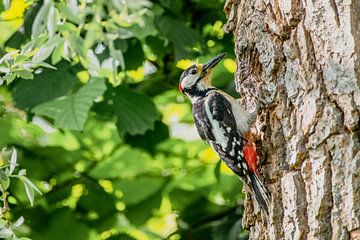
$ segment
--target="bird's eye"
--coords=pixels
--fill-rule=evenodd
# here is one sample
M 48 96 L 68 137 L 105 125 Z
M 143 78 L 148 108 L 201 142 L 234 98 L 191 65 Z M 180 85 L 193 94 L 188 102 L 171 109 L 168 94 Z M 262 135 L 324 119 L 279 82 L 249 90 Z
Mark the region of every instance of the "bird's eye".
M 195 74 L 198 72 L 194 69 L 193 68 L 190 72 L 190 74 L 194 75 Z

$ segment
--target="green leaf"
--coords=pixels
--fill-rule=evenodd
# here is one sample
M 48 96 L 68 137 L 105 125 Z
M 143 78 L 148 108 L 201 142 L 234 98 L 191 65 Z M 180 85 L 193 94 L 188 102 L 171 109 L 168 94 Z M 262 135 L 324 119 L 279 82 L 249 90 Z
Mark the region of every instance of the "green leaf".
M 68 94 L 73 88 L 78 81 L 76 77 L 76 67 L 72 66 L 64 61 L 56 65 L 57 70 L 47 69 L 43 69 L 42 74 L 35 74 L 33 81 L 21 81 L 16 84 L 12 90 L 12 95 L 15 102 L 17 108 L 26 109 L 31 109 L 37 105 L 59 97 Z
M 54 36 L 56 28 L 57 22 L 57 18 L 58 14 L 56 8 L 55 8 L 53 3 L 51 3 L 49 11 L 47 23 L 47 27 L 49 35 L 50 38 Z
M 5 219 L 0 219 L 0 229 L 6 228 L 4 227 L 7 225 L 7 221 L 3 220 Z
M 26 174 L 26 169 L 22 169 L 18 172 L 18 176 L 25 176 Z
M 70 21 L 77 24 L 80 24 L 81 22 L 80 18 L 74 14 L 73 13 L 64 3 L 55 3 L 56 7 L 60 10 L 61 15 L 62 14 Z
M 140 24 L 135 24 L 133 25 L 129 28 L 136 38 L 140 39 L 144 39 L 148 36 L 155 36 L 157 33 L 157 31 L 154 25 L 154 16 L 144 15 L 142 20 L 144 21 L 143 26 L 138 25 Z M 145 26 L 147 27 L 144 27 Z
M 127 50 L 124 54 L 125 64 L 127 70 L 131 70 L 136 69 L 141 66 L 144 62 L 145 55 L 141 45 L 140 41 L 136 39 L 130 39 L 127 41 L 128 45 Z
M 78 205 L 80 208 L 85 209 L 89 211 L 94 211 L 100 215 L 102 216 L 111 214 L 116 212 L 114 196 L 110 194 L 105 192 L 102 187 L 97 184 L 98 183 L 91 180 L 85 179 L 85 187 L 88 193 L 87 194 L 83 194 L 79 200 Z
M 34 204 L 34 190 L 40 194 L 41 195 L 42 195 L 41 191 L 33 184 L 31 180 L 24 176 L 18 176 L 18 177 L 22 182 L 24 184 L 27 196 L 32 207 Z
M 62 188 L 55 191 L 50 192 L 45 195 L 47 203 L 50 205 L 53 205 L 57 203 L 62 201 L 67 198 L 71 195 L 72 185 L 66 185 L 66 186 Z
M 64 52 L 64 39 L 60 39 L 60 40 L 58 44 L 54 50 L 52 55 L 51 56 L 51 63 L 53 64 L 57 64 L 61 59 Z
M 79 31 L 77 27 L 73 24 L 69 22 L 66 22 L 62 24 L 57 26 L 57 29 L 61 32 L 67 31 L 72 32 L 77 32 Z
M 44 103 L 36 107 L 32 111 L 39 115 L 43 115 L 51 118 L 55 120 L 55 126 L 60 128 L 76 130 L 81 131 L 88 117 L 88 113 L 96 97 L 101 96 L 106 89 L 105 82 L 101 79 L 91 79 L 90 82 L 80 88 L 76 93 L 69 96 L 64 97 L 53 100 L 53 101 Z
M 0 182 L 1 186 L 4 191 L 7 190 L 10 184 L 10 180 L 8 176 L 7 176 L 3 170 L 0 170 Z
M 155 211 L 160 208 L 163 192 L 161 188 L 160 190 L 155 193 L 149 197 L 135 205 L 132 205 L 126 208 L 126 214 L 131 223 L 137 226 L 143 225 L 146 222 L 153 216 L 154 212 Z
M 35 64 L 38 63 L 42 62 L 48 58 L 51 54 L 60 41 L 60 37 L 58 36 L 56 36 L 51 39 L 49 39 L 46 43 L 42 44 L 38 51 L 35 54 L 32 59 L 32 60 Z
M 16 228 L 20 226 L 24 223 L 24 217 L 22 216 L 20 216 L 12 226 L 14 228 Z
M 68 37 L 67 38 L 69 45 L 73 51 L 77 53 L 78 55 L 84 59 L 86 59 L 86 52 L 87 52 L 85 48 L 85 44 L 83 38 L 82 38 L 75 33 L 70 33 Z
M 23 79 L 33 79 L 34 77 L 33 72 L 32 74 L 31 70 L 24 69 L 15 71 L 13 72 L 19 77 Z
M 200 35 L 195 31 L 185 26 L 182 22 L 175 18 L 171 16 L 167 15 L 163 15 L 158 17 L 156 22 L 159 29 L 162 34 L 174 44 L 176 58 L 177 60 L 182 59 L 189 58 L 193 57 L 192 48 L 197 46 L 201 48 L 202 39 Z
M 1 229 L 0 232 L 0 238 L 5 239 L 6 239 L 12 236 L 13 235 L 13 231 L 11 229 L 5 228 L 6 229 Z
M 102 30 L 101 25 L 100 25 L 96 22 L 91 22 L 86 28 L 87 31 L 84 40 L 84 46 L 86 49 L 90 49 L 99 38 L 99 35 L 102 34 Z
M 108 106 L 105 106 L 105 108 L 111 108 L 117 118 L 117 125 L 119 133 L 129 133 L 130 135 L 143 134 L 149 129 L 153 129 L 157 120 L 159 120 L 159 114 L 154 104 L 147 96 L 132 91 L 122 86 L 120 86 L 108 92 L 106 99 L 108 99 Z M 112 105 L 110 104 L 112 101 Z
M 76 217 L 75 213 L 68 208 L 60 208 L 50 212 L 49 214 L 44 216 L 46 221 L 42 220 L 36 228 L 32 228 L 31 235 L 32 239 L 51 240 L 85 240 L 89 239 L 89 228 L 86 224 Z
M 229 210 L 229 207 L 225 207 L 220 205 L 218 205 L 209 201 L 204 197 L 202 197 L 192 202 L 185 208 L 180 212 L 179 216 L 183 221 L 187 223 L 191 226 L 196 225 L 207 220 L 210 216 L 215 215 L 219 215 Z
M 114 189 L 122 191 L 124 195 L 123 198 L 126 204 L 133 205 L 137 204 L 142 201 L 146 199 L 152 195 L 160 189 L 161 189 L 165 182 L 165 178 L 161 177 L 153 177 L 143 176 L 141 177 L 137 177 L 133 179 L 123 179 L 113 183 Z
M 49 68 L 55 70 L 57 70 L 57 68 L 45 62 L 41 62 L 36 64 L 38 66 Z
M 136 239 L 126 234 L 120 234 L 112 236 L 107 240 L 136 240 Z
M 37 38 L 40 34 L 42 30 L 43 26 L 43 24 L 49 13 L 50 5 L 49 3 L 45 3 L 40 9 L 37 15 L 36 16 L 32 26 L 32 34 L 33 38 Z
M 238 209 L 228 209 L 223 213 L 213 216 L 212 215 L 208 216 L 208 219 L 200 224 L 196 224 L 196 227 L 189 228 L 182 233 L 180 233 L 183 238 L 198 239 L 231 240 L 243 240 L 248 239 L 248 235 L 243 229 L 241 225 L 242 218 L 241 213 Z
M 25 187 L 26 193 L 27 196 L 31 206 L 33 206 L 34 202 L 34 190 L 31 185 L 30 186 L 26 180 L 28 179 L 24 176 L 21 176 L 19 177 L 20 179 L 23 183 Z
M 182 212 L 183 210 L 184 209 L 191 204 L 191 203 L 196 201 L 202 197 L 200 192 L 194 191 L 190 191 L 178 188 L 174 188 L 169 194 L 169 197 L 171 201 L 173 210 Z
M 125 135 L 125 139 L 127 143 L 134 147 L 136 147 L 141 148 L 151 153 L 152 154 L 154 154 L 156 150 L 155 146 L 160 143 L 168 139 L 169 137 L 169 131 L 168 126 L 161 121 L 156 121 L 154 129 L 146 131 L 144 135 Z
M 160 59 L 162 59 L 165 55 L 167 52 L 167 47 L 166 49 L 164 40 L 161 39 L 156 37 L 150 36 L 146 38 L 146 43 L 151 49 L 154 54 Z
M 140 150 L 127 147 L 123 147 L 118 150 L 110 157 L 103 161 L 97 164 L 95 168 L 90 172 L 90 176 L 91 176 L 97 179 L 112 178 L 122 177 L 123 178 L 128 177 L 132 177 L 139 174 L 145 173 L 150 171 L 151 169 L 148 168 L 149 162 L 151 162 L 151 157 Z
M 13 146 L 13 151 L 11 157 L 9 171 L 9 175 L 11 175 L 14 171 L 17 164 L 17 152 L 15 148 Z

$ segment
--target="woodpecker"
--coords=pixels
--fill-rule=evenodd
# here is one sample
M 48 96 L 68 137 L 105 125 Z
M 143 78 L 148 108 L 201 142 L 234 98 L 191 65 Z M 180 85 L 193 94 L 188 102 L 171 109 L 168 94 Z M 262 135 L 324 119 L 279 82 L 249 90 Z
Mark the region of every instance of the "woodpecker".
M 225 57 L 224 53 L 215 57 L 205 64 L 195 64 L 186 69 L 182 74 L 180 78 L 179 91 L 187 96 L 190 100 L 192 104 L 192 110 L 197 130 L 202 140 L 207 141 L 217 153 L 221 159 L 243 182 L 248 188 L 264 211 L 268 214 L 268 208 L 270 201 L 270 196 L 265 186 L 258 177 L 257 164 L 257 155 L 253 137 L 250 128 L 256 113 L 249 113 L 242 108 L 236 99 L 224 92 L 211 85 L 211 73 L 214 67 Z

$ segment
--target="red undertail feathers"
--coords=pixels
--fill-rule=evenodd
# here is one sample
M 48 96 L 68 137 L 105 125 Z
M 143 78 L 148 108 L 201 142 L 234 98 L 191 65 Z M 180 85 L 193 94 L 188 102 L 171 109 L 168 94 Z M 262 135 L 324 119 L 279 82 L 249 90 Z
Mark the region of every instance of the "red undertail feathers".
M 244 155 L 245 161 L 246 161 L 249 168 L 249 171 L 253 172 L 257 174 L 257 157 L 256 150 L 252 134 L 253 133 L 249 132 L 246 137 L 246 142 L 245 142 L 243 150 L 244 150 Z

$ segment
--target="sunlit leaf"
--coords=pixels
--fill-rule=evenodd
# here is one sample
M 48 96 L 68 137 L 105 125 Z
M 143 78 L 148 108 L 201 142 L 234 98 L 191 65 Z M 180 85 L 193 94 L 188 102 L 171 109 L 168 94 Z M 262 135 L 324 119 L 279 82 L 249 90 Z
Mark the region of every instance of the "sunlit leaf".
M 235 73 L 236 69 L 236 64 L 234 60 L 229 58 L 228 58 L 224 60 L 224 65 L 226 69 L 227 70 L 231 73 Z
M 1 18 L 4 20 L 15 20 L 23 17 L 25 10 L 30 4 L 28 3 L 24 0 L 12 0 L 11 3 L 11 5 L 9 0 L 3 0 L 3 1 L 6 11 L 2 12 L 1 14 Z
M 220 172 L 221 172 L 227 175 L 233 176 L 234 174 L 233 172 L 225 163 L 221 162 L 220 168 Z
M 215 163 L 219 161 L 219 157 L 215 151 L 210 147 L 207 148 L 203 150 L 204 151 L 199 152 L 199 159 L 206 163 L 211 164 Z
M 185 70 L 193 64 L 195 63 L 191 60 L 187 59 L 183 59 L 178 61 L 177 60 L 176 67 L 181 69 L 184 70 Z

